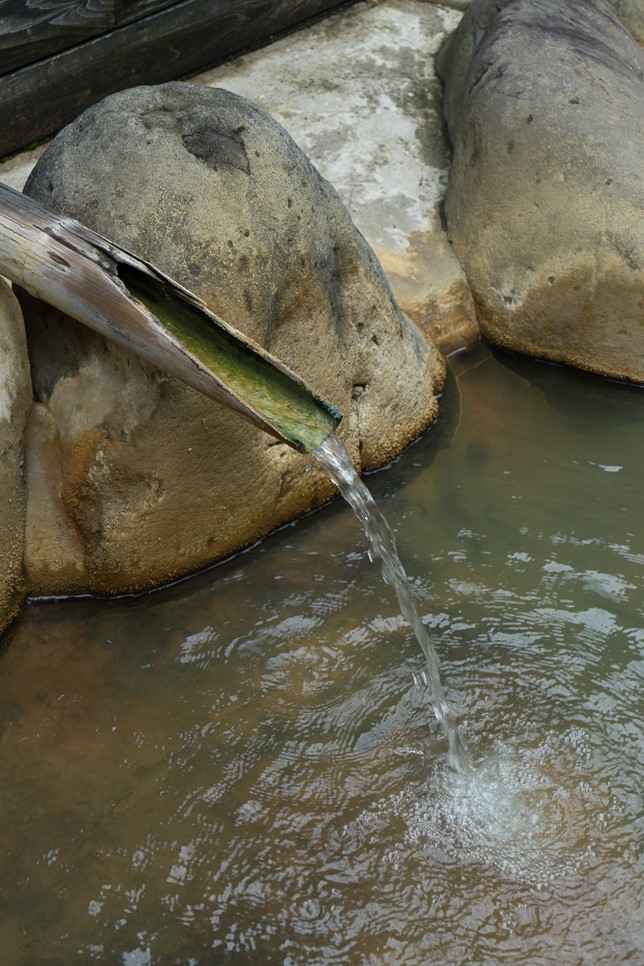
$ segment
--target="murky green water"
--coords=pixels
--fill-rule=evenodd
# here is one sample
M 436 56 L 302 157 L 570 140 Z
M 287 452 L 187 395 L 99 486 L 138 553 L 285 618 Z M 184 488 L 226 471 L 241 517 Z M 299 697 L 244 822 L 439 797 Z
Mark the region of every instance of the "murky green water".
M 438 425 L 391 468 L 367 480 L 391 524 L 441 658 L 446 686 L 479 769 L 475 777 L 457 775 L 446 763 L 446 741 L 414 679 L 425 661 L 365 549 L 358 523 L 339 501 L 210 573 L 144 599 L 106 603 L 79 601 L 31 607 L 11 632 L 0 655 L 0 947 L 3 964 L 125 963 L 444 964 L 644 962 L 644 807 L 642 803 L 644 643 L 644 396 L 641 391 L 482 351 L 473 358 L 458 357 Z

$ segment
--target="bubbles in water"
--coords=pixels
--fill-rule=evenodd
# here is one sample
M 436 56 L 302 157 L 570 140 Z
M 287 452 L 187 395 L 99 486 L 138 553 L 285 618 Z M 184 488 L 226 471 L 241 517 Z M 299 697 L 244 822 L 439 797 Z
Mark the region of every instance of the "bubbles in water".
M 536 747 L 515 749 L 510 742 L 498 742 L 491 753 L 466 775 L 437 764 L 432 768 L 428 781 L 399 793 L 389 805 L 405 821 L 405 844 L 437 847 L 463 862 L 478 862 L 516 880 L 538 888 L 558 878 L 577 874 L 594 855 L 593 837 L 617 810 L 614 800 L 607 801 L 603 783 L 596 789 L 589 774 L 589 751 L 581 729 L 571 729 L 564 735 L 546 733 Z

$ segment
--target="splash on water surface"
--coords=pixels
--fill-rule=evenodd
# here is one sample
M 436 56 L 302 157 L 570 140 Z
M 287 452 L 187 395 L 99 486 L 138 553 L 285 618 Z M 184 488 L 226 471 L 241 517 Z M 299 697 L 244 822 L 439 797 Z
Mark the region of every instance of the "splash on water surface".
M 524 742 L 496 742 L 491 752 L 468 774 L 457 773 L 436 763 L 430 766 L 426 782 L 414 783 L 396 795 L 386 806 L 402 817 L 406 828 L 404 839 L 407 846 L 440 846 L 460 861 L 494 868 L 514 880 L 541 889 L 558 880 L 578 874 L 594 857 L 594 837 L 603 833 L 610 823 L 619 823 L 623 810 L 600 773 L 592 774 L 590 745 L 582 729 L 573 728 L 563 735 L 550 732 L 540 736 L 537 746 L 526 747 Z

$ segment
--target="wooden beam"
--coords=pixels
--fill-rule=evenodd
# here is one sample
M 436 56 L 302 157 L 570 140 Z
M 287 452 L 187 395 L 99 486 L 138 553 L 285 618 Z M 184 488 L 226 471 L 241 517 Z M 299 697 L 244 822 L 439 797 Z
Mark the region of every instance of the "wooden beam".
M 46 3 L 35 4 L 29 0 L 0 0 L 0 70 L 5 73 L 34 62 L 48 55 L 114 28 L 117 24 L 115 17 L 114 0 L 79 0 L 75 4 L 65 0 L 50 0 Z
M 0 76 L 0 158 L 57 131 L 89 106 L 111 93 L 136 85 L 162 83 L 219 63 L 231 55 L 266 41 L 272 36 L 293 28 L 340 5 L 346 5 L 347 0 L 182 0 L 180 2 L 20 69 Z M 134 8 L 126 0 L 119 0 L 118 16 L 133 16 Z M 152 0 L 132 0 L 144 9 Z
M 115 25 L 120 26 L 135 21 L 170 6 L 173 6 L 176 0 L 113 0 L 115 9 Z M 217 6 L 218 0 L 213 0 L 212 4 L 213 8 Z

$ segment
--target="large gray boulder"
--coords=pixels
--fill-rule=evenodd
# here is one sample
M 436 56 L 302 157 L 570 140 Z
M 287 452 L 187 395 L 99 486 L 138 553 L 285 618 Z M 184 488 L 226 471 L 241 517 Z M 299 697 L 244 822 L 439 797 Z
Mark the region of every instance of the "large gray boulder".
M 397 308 L 382 270 L 333 189 L 318 174 L 280 125 L 243 98 L 222 90 L 175 83 L 116 94 L 86 112 L 55 138 L 32 172 L 24 191 L 58 212 L 65 212 L 154 263 L 200 296 L 216 312 L 274 353 L 345 414 L 339 434 L 359 470 L 378 467 L 391 459 L 435 418 L 443 371 L 441 359 Z M 203 397 L 55 311 L 24 298 L 35 392 L 29 455 L 30 506 L 27 533 L 27 561 L 32 587 L 40 592 L 66 591 L 123 592 L 152 586 L 220 559 L 332 496 L 333 488 L 312 460 L 275 441 L 232 412 Z
M 23 569 L 23 558 L 25 538 L 25 491 L 24 468 L 25 431 L 32 399 L 29 363 L 22 314 L 17 301 L 6 281 L 0 277 L 0 634 L 15 615 L 23 601 L 26 587 Z
M 641 171 L 644 148 L 644 79 L 642 51 L 600 0 L 473 0 L 459 27 L 442 50 L 438 66 L 445 85 L 444 108 L 454 152 L 446 203 L 449 234 L 471 285 L 483 334 L 495 344 L 619 378 L 644 382 L 644 182 Z

